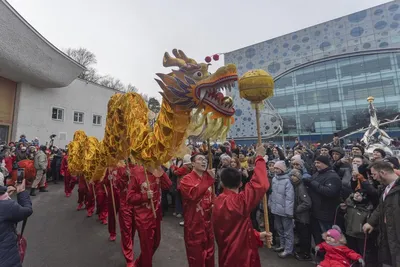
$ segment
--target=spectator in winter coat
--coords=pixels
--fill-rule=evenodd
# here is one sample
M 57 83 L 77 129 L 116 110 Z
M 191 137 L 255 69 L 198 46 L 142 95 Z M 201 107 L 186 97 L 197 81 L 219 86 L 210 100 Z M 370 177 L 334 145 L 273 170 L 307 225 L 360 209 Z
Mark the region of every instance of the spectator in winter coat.
M 16 153 L 16 158 L 17 162 L 21 161 L 22 160 L 28 159 L 28 155 L 26 151 L 26 147 L 24 146 L 20 148 L 22 149 L 21 150 L 17 150 Z
M 363 226 L 373 210 L 373 206 L 369 200 L 366 193 L 362 190 L 358 190 L 349 196 L 345 203 L 346 205 L 342 207 L 346 210 L 345 219 L 345 226 L 348 244 L 349 248 L 362 255 L 365 256 L 365 260 L 368 266 L 378 266 L 377 259 L 377 250 L 375 246 L 376 240 L 375 234 L 374 237 L 370 236 L 365 241 L 365 235 L 362 230 L 362 226 Z M 364 242 L 367 242 L 366 248 L 365 255 L 364 255 Z
M 376 228 L 379 232 L 378 242 L 379 252 L 378 250 L 380 263 L 386 264 L 395 267 L 400 267 L 400 186 L 400 179 L 394 171 L 394 170 L 388 162 L 378 161 L 371 164 L 371 171 L 373 178 L 385 186 L 385 189 L 382 195 L 379 199 L 379 204 L 363 227 L 364 232 L 371 233 Z
M 52 173 L 51 175 L 55 184 L 57 184 L 58 180 L 59 180 L 61 165 L 62 157 L 62 153 L 57 147 L 53 147 L 53 158 L 51 162 L 51 169 Z
M 299 155 L 298 155 L 291 157 L 291 165 L 293 169 L 296 169 L 300 171 L 302 175 L 301 174 L 302 179 L 307 179 L 311 178 L 311 176 L 307 171 L 307 170 L 304 165 L 304 162 Z
M 377 148 L 373 151 L 373 161 L 377 161 L 382 160 L 386 157 L 386 153 L 383 149 Z
M 294 205 L 294 190 L 284 161 L 279 161 L 275 163 L 274 168 L 275 176 L 272 181 L 272 192 L 268 203 L 272 213 L 274 216 L 274 226 L 280 238 L 280 246 L 274 249 L 275 252 L 281 252 L 277 255 L 282 258 L 286 258 L 293 253 L 294 245 L 293 219 Z
M 32 204 L 27 191 L 25 191 L 25 180 L 23 183 L 16 186 L 16 188 L 10 187 L 0 186 L 0 262 L 0 266 L 5 266 L 22 267 L 17 242 L 17 235 L 15 229 L 17 223 L 26 219 L 32 214 Z M 9 197 L 10 192 L 17 190 L 17 202 Z
M 293 185 L 294 189 L 294 215 L 296 231 L 297 231 L 299 239 L 300 250 L 294 254 L 297 260 L 303 261 L 307 261 L 311 260 L 310 252 L 311 250 L 311 241 L 310 218 L 310 211 L 312 204 L 311 199 L 302 181 L 302 175 L 300 170 L 293 169 L 290 174 L 291 181 Z
M 310 195 L 313 205 L 312 204 L 311 221 L 311 227 L 313 236 L 316 243 L 321 243 L 322 239 L 321 234 L 332 228 L 332 227 L 337 208 L 340 203 L 340 196 L 342 184 L 340 179 L 336 172 L 332 168 L 330 164 L 330 159 L 326 156 L 318 156 L 315 161 L 316 172 L 311 179 L 303 179 L 304 184 L 308 187 L 308 191 Z
M 47 156 L 45 153 L 47 147 L 42 145 L 39 150 L 35 156 L 34 162 L 34 166 L 36 170 L 36 175 L 35 179 L 32 184 L 31 189 L 30 196 L 36 196 L 35 192 L 38 186 L 41 193 L 42 192 L 48 192 L 45 188 L 46 178 L 46 172 L 48 163 Z

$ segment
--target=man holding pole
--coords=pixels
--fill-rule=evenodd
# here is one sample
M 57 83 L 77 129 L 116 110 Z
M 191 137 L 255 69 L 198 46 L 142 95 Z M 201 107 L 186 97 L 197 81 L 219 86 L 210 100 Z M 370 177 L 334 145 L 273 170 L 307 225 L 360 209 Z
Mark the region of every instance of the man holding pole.
M 240 192 L 238 191 L 242 187 L 241 174 L 236 168 L 227 168 L 222 171 L 221 176 L 221 183 L 224 190 L 214 201 L 213 216 L 212 220 L 216 241 L 218 245 L 219 267 L 235 266 L 248 267 L 261 267 L 258 251 L 258 246 L 262 246 L 263 241 L 271 243 L 272 239 L 272 234 L 268 232 L 259 232 L 253 229 L 250 217 L 250 213 L 260 202 L 266 193 L 270 186 L 266 169 L 266 164 L 263 158 L 265 155 L 265 148 L 260 144 L 256 151 L 255 169 L 252 178 L 245 186 L 244 190 Z
M 211 223 L 212 201 L 212 189 L 215 179 L 215 171 L 211 169 L 207 169 L 207 160 L 205 156 L 201 154 L 196 154 L 191 157 L 191 161 L 193 166 L 193 171 L 181 179 L 181 191 L 183 202 L 183 209 L 185 225 L 184 226 L 184 237 L 189 267 L 214 267 L 214 236 Z
M 172 183 L 168 176 L 161 167 L 154 169 L 149 169 L 142 166 L 136 165 L 131 172 L 131 180 L 127 197 L 127 201 L 133 206 L 136 226 L 139 236 L 141 252 L 140 256 L 135 261 L 134 267 L 152 267 L 152 258 L 160 243 L 161 237 L 161 226 L 162 212 L 160 202 L 161 198 L 160 194 L 161 190 L 168 190 L 172 184 Z
M 136 230 L 134 217 L 133 206 L 128 203 L 127 196 L 130 174 L 134 167 L 134 166 L 129 160 L 129 165 L 120 164 L 117 168 L 107 171 L 105 181 L 107 185 L 108 193 L 108 228 L 110 236 L 110 241 L 116 241 L 116 218 L 115 213 L 119 214 L 118 215 L 121 236 L 121 247 L 128 267 L 133 267 L 134 254 L 133 251 L 133 238 Z

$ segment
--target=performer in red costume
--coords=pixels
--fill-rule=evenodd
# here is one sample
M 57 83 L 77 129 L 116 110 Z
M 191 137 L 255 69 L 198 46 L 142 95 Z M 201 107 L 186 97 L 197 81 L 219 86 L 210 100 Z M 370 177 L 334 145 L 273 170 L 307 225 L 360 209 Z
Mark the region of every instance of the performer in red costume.
M 70 197 L 75 186 L 76 182 L 76 177 L 71 176 L 71 175 L 68 168 L 68 154 L 66 154 L 63 158 L 61 164 L 60 174 L 64 177 L 64 189 L 66 197 Z
M 212 185 L 214 184 L 215 170 L 207 170 L 207 160 L 204 155 L 196 154 L 191 157 L 193 167 L 193 171 L 189 174 L 183 177 L 181 181 L 180 188 L 183 200 L 184 226 L 184 237 L 188 262 L 190 267 L 214 267 L 214 236 L 211 222 L 212 202 Z
M 168 176 L 161 167 L 150 170 L 151 169 L 146 170 L 141 166 L 135 166 L 131 173 L 131 182 L 129 186 L 128 198 L 128 202 L 134 206 L 134 210 L 136 226 L 139 235 L 141 252 L 140 256 L 135 262 L 135 267 L 152 267 L 152 257 L 154 254 L 160 243 L 161 237 L 161 228 L 162 212 L 160 203 L 161 201 L 161 190 L 167 190 L 172 184 Z M 155 210 L 156 218 L 153 213 L 151 203 L 150 201 L 153 201 Z M 147 184 L 146 173 L 150 185 Z
M 87 216 L 90 217 L 93 215 L 95 204 L 93 188 L 93 184 L 88 184 L 83 176 L 79 176 L 78 193 L 78 205 L 77 209 L 78 211 L 83 209 L 83 205 L 85 205 L 87 212 Z
M 103 224 L 105 225 L 109 222 L 107 222 L 108 214 L 108 205 L 107 200 L 108 198 L 106 189 L 104 185 L 104 181 L 98 181 L 94 183 L 96 198 L 95 197 L 98 216 L 99 221 Z
M 242 175 L 236 168 L 227 168 L 222 171 L 221 176 L 221 180 L 224 191 L 215 199 L 214 204 L 212 221 L 216 240 L 218 245 L 219 267 L 225 267 L 237 266 L 246 267 L 261 267 L 258 251 L 258 246 L 262 246 L 263 241 L 272 242 L 272 234 L 264 232 L 261 233 L 253 229 L 250 214 L 260 202 L 270 186 L 266 169 L 266 163 L 263 157 L 265 154 L 265 147 L 259 146 L 256 151 L 255 169 L 250 181 L 245 186 L 244 191 L 238 192 L 242 185 Z
M 108 208 L 109 212 L 108 221 L 109 223 L 108 228 L 110 236 L 110 241 L 115 241 L 116 237 L 116 222 L 112 200 L 110 184 L 113 184 L 112 188 L 113 188 L 116 212 L 118 213 L 120 230 L 121 232 L 121 244 L 123 253 L 128 267 L 133 267 L 134 265 L 133 261 L 134 257 L 133 246 L 133 241 L 136 229 L 133 212 L 133 207 L 127 201 L 127 197 L 129 178 L 131 171 L 133 171 L 134 165 L 130 163 L 129 165 L 129 169 L 125 166 L 121 166 L 116 168 L 111 171 L 107 171 L 106 175 L 107 179 L 104 180 L 107 185 L 108 195 Z

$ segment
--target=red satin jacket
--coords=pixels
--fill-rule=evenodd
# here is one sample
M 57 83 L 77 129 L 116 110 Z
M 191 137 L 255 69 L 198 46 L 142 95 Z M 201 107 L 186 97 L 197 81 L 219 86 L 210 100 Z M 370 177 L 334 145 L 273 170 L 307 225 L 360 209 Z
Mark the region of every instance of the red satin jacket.
M 67 177 L 71 176 L 71 175 L 68 168 L 68 155 L 67 155 L 63 157 L 61 164 L 60 170 L 60 174 L 65 177 Z
M 131 172 L 131 182 L 129 185 L 129 187 L 127 199 L 130 204 L 134 206 L 135 219 L 137 227 L 147 229 L 156 227 L 156 221 L 153 214 L 151 207 L 150 201 L 147 196 L 147 187 L 146 178 L 143 166 L 135 166 Z M 150 185 L 150 188 L 153 192 L 153 201 L 156 212 L 157 220 L 161 220 L 162 216 L 161 205 L 161 190 L 165 190 L 169 189 L 172 184 L 168 176 L 165 172 L 160 177 L 156 177 L 151 173 L 148 170 L 147 173 Z
M 179 167 L 174 168 L 173 171 L 176 176 L 178 176 L 177 181 L 177 189 L 180 190 L 180 184 L 183 176 L 189 174 L 191 171 L 191 169 L 190 169 L 184 165 L 183 166 L 178 168 Z
M 192 172 L 183 177 L 181 181 L 180 188 L 182 196 L 184 215 L 184 219 L 185 223 L 184 228 L 184 239 L 187 244 L 197 244 L 202 243 L 207 231 L 212 231 L 211 219 L 212 205 L 212 185 L 214 185 L 214 179 L 206 171 L 201 178 L 194 170 Z
M 363 257 L 357 253 L 346 246 L 345 245 L 335 246 L 330 245 L 325 242 L 319 244 L 320 250 L 322 252 L 326 252 L 325 257 L 323 261 L 319 263 L 320 266 L 325 267 L 348 267 L 352 266 L 350 261 L 358 261 L 358 260 Z
M 250 181 L 246 184 L 244 190 L 239 193 L 226 189 L 215 199 L 212 219 L 216 241 L 218 245 L 219 253 L 219 267 L 237 266 L 246 267 L 261 267 L 258 251 L 258 246 L 263 245 L 260 242 L 260 234 L 253 229 L 250 218 L 250 214 L 261 200 L 270 186 L 267 174 L 265 161 L 261 156 L 257 156 L 255 163 L 255 169 Z

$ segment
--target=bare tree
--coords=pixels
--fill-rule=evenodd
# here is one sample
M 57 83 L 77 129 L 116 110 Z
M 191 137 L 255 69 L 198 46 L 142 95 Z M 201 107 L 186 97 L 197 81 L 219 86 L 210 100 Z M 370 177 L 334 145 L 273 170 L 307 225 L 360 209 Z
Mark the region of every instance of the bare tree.
M 101 77 L 97 72 L 97 70 L 92 66 L 97 63 L 97 60 L 95 54 L 94 54 L 85 48 L 80 48 L 76 49 L 72 48 L 69 48 L 65 50 L 65 53 L 70 57 L 86 68 L 86 70 L 82 72 L 79 76 L 79 78 L 92 82 L 97 83 L 101 78 Z
M 139 93 L 147 104 L 149 102 L 149 98 L 147 94 L 141 93 Z
M 133 85 L 129 83 L 126 87 L 126 90 L 124 91 L 129 92 L 136 92 L 137 94 L 138 90 L 137 87 L 136 87 Z
M 110 76 L 106 76 L 102 78 L 101 78 L 99 82 L 99 84 L 107 87 L 121 91 L 124 91 L 125 88 L 123 84 L 119 79 Z
M 76 61 L 82 65 L 86 68 L 87 68 L 92 65 L 97 63 L 97 60 L 95 54 L 94 54 L 85 48 L 80 48 L 76 49 L 72 48 L 69 48 L 65 50 L 65 53 Z

